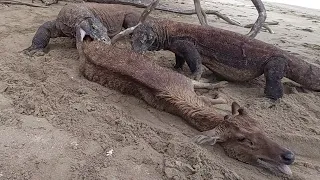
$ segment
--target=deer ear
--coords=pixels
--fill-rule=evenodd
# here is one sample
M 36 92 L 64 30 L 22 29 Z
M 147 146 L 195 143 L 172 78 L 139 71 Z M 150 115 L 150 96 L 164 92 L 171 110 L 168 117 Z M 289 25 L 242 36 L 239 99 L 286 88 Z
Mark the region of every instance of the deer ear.
M 218 142 L 222 142 L 220 138 L 217 136 L 210 136 L 202 135 L 198 135 L 196 136 L 191 140 L 197 144 L 201 145 L 202 144 L 206 144 L 213 145 L 217 143 Z
M 223 137 L 223 133 L 219 130 L 215 128 L 214 129 L 207 131 L 202 132 L 202 134 L 196 136 L 191 140 L 197 144 L 206 144 L 213 145 L 217 143 L 218 142 L 223 142 L 225 141 Z
M 235 115 L 238 111 L 240 109 L 240 105 L 236 102 L 233 102 L 231 106 L 232 110 L 232 115 Z

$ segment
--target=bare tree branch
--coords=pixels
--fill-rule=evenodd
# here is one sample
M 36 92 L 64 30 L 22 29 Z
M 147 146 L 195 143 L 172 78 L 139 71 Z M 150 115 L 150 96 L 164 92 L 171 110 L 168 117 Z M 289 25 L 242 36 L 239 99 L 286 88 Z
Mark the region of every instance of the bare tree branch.
M 0 4 L 4 4 L 19 5 L 23 5 L 33 7 L 47 8 L 47 7 L 39 5 L 31 4 L 18 1 L 0 1 Z
M 154 0 L 154 2 L 153 2 L 143 11 L 139 20 L 139 23 L 135 26 L 124 30 L 119 33 L 112 38 L 111 41 L 112 44 L 116 43 L 119 39 L 127 35 L 128 35 L 133 32 L 133 30 L 145 21 L 147 17 L 155 8 L 158 4 L 160 0 Z

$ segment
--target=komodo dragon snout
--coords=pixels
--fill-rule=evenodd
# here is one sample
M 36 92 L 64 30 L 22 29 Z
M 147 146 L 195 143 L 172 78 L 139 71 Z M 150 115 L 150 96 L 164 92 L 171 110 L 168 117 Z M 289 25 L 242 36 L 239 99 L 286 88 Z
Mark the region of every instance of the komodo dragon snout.
M 99 19 L 95 18 L 88 18 L 80 23 L 78 26 L 80 29 L 81 39 L 83 39 L 85 35 L 91 36 L 90 37 L 94 40 L 101 41 L 107 44 L 109 44 L 111 43 L 111 39 L 109 38 L 107 28 L 101 23 Z
M 258 165 L 274 170 L 279 171 L 285 174 L 290 175 L 292 174 L 291 170 L 288 165 L 292 164 L 295 160 L 295 156 L 293 152 L 279 145 L 273 141 L 268 138 L 260 127 L 258 122 L 254 119 L 250 118 L 245 109 L 241 107 L 235 102 L 232 105 L 232 114 L 230 117 L 229 115 L 225 116 L 225 120 L 218 126 L 211 130 L 202 132 L 202 135 L 199 135 L 194 138 L 194 141 L 199 144 L 207 143 L 213 145 L 217 142 L 222 146 L 228 156 L 249 164 Z

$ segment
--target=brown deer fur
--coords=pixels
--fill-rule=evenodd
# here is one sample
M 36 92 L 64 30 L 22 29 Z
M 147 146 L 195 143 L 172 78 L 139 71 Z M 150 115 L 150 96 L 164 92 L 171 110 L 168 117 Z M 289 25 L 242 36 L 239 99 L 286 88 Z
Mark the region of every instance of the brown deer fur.
M 144 55 L 138 54 L 128 49 L 123 49 L 96 41 L 85 40 L 80 50 L 82 71 L 84 76 L 90 80 L 113 89 L 141 98 L 150 105 L 156 108 L 179 116 L 186 120 L 191 126 L 203 132 L 193 140 L 200 144 L 206 143 L 215 144 L 215 142 L 220 143 L 228 155 L 245 163 L 258 164 L 277 169 L 286 174 L 290 174 L 292 170 L 288 167 L 294 160 L 294 154 L 290 151 L 282 147 L 268 138 L 259 126 L 258 122 L 247 114 L 247 113 L 234 102 L 232 108 L 233 116 L 224 116 L 215 112 L 213 107 L 206 102 L 205 98 L 197 95 L 194 91 L 194 87 L 197 87 L 194 81 L 172 70 L 161 67 Z M 220 100 L 212 99 L 213 104 L 224 102 Z

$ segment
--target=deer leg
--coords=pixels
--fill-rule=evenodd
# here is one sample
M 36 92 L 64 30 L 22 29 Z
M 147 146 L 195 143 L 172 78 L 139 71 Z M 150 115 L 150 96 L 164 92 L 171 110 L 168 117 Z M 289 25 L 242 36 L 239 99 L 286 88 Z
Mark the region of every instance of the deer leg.
M 32 45 L 26 49 L 23 50 L 24 53 L 30 56 L 35 55 L 39 56 L 44 55 L 44 50 L 45 48 L 48 44 L 50 40 L 50 38 L 54 38 L 64 36 L 64 35 L 61 30 L 56 27 L 56 22 L 54 21 L 49 21 L 47 22 L 46 22 L 38 28 L 38 29 L 32 40 Z
M 266 81 L 265 91 L 264 92 L 266 95 L 266 97 L 271 99 L 276 100 L 282 97 L 283 95 L 283 86 L 281 80 L 284 77 L 285 73 L 285 69 L 287 65 L 286 59 L 285 59 L 281 57 L 274 57 L 269 60 L 264 69 L 264 73 Z
M 211 98 L 209 97 L 203 96 L 199 96 L 206 104 L 210 105 L 223 104 L 227 104 L 227 101 L 223 98 L 219 97 L 216 99 Z
M 261 0 L 251 0 L 256 8 L 258 12 L 259 15 L 257 20 L 256 21 L 248 34 L 248 36 L 253 37 L 251 38 L 255 38 L 257 34 L 258 34 L 262 27 L 267 17 L 266 11 L 264 5 Z
M 174 65 L 178 67 L 179 67 L 182 62 L 181 58 L 182 59 L 184 59 L 188 65 L 189 68 L 192 73 L 192 77 L 193 76 L 195 80 L 199 80 L 201 78 L 202 72 L 202 63 L 201 65 L 202 58 L 197 49 L 196 48 L 195 44 L 189 41 L 183 40 L 177 40 L 173 42 L 172 45 L 169 50 L 180 56 L 178 59 L 178 64 Z
M 194 80 L 192 80 L 192 83 L 194 87 L 194 89 L 210 89 L 210 90 L 226 87 L 226 86 L 228 83 L 227 81 L 223 81 L 216 83 L 209 83 L 201 82 Z

